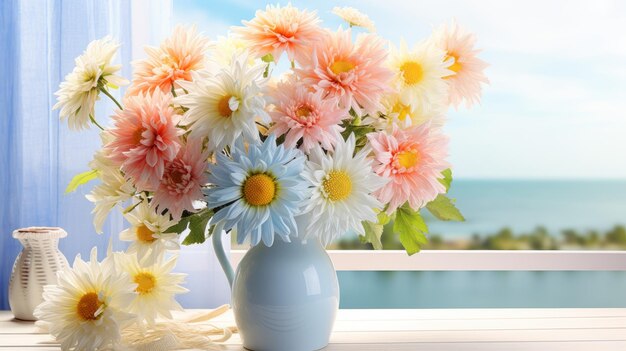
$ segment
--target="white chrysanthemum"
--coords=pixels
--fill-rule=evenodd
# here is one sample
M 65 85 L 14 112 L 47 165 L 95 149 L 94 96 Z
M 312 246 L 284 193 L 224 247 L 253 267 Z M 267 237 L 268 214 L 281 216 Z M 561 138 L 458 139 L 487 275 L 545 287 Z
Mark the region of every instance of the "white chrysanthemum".
M 333 7 L 332 13 L 338 16 L 347 22 L 351 27 L 355 26 L 364 28 L 371 32 L 376 32 L 376 28 L 374 22 L 365 14 L 354 8 L 350 7 Z
M 129 277 L 136 285 L 135 291 L 137 294 L 130 305 L 128 311 L 136 315 L 140 323 L 145 322 L 150 326 L 155 324 L 155 320 L 160 317 L 172 319 L 171 311 L 182 311 L 183 309 L 175 299 L 175 295 L 189 291 L 178 284 L 184 283 L 185 274 L 171 273 L 176 264 L 176 256 L 172 257 L 165 262 L 160 258 L 153 263 L 147 264 L 145 260 L 140 262 L 135 254 L 121 253 L 115 253 L 115 260 L 118 271 L 127 273 Z
M 102 182 L 93 188 L 90 194 L 86 195 L 87 199 L 95 204 L 93 211 L 94 217 L 94 226 L 97 233 L 102 233 L 102 227 L 109 213 L 116 205 L 128 200 L 132 197 L 135 192 L 133 185 L 125 178 L 119 168 L 109 157 L 110 150 L 106 148 L 102 148 L 97 151 L 89 165 L 94 170 L 98 172 L 98 177 Z M 103 145 L 108 143 L 112 137 L 107 131 L 100 133 Z
M 92 248 L 90 262 L 84 262 L 78 254 L 72 267 L 58 272 L 57 284 L 44 286 L 43 301 L 36 309 L 34 313 L 39 320 L 37 324 L 45 329 L 59 341 L 63 350 L 93 350 L 114 349 L 118 346 L 121 339 L 120 329 L 136 316 L 126 312 L 135 295 L 134 287 L 127 274 L 117 271 L 113 261 L 110 257 L 99 263 L 97 259 L 97 250 Z
M 442 100 L 447 101 L 448 86 L 444 78 L 453 72 L 447 69 L 450 64 L 449 60 L 444 62 L 445 52 L 439 48 L 427 42 L 423 42 L 417 45 L 410 51 L 405 42 L 401 41 L 400 47 L 391 46 L 391 53 L 389 57 L 389 62 L 390 68 L 395 72 L 394 84 L 402 103 L 406 105 L 417 106 L 428 106 Z
M 93 116 L 95 103 L 98 99 L 100 88 L 110 87 L 115 88 L 129 83 L 126 79 L 115 74 L 120 70 L 121 65 L 112 65 L 111 62 L 119 47 L 118 43 L 108 36 L 101 39 L 92 41 L 87 47 L 83 54 L 75 59 L 75 66 L 72 72 L 65 77 L 65 81 L 60 84 L 60 88 L 56 93 L 58 102 L 54 105 L 54 109 L 60 108 L 60 116 L 62 120 L 67 119 L 69 128 L 74 130 L 89 129 L 90 115 Z
M 355 137 L 352 133 L 347 141 L 340 140 L 335 146 L 334 151 L 325 154 L 319 145 L 311 150 L 304 177 L 313 184 L 311 199 L 307 200 L 303 213 L 308 214 L 311 220 L 304 237 L 318 236 L 324 246 L 335 238 L 351 230 L 361 235 L 365 233 L 362 222 L 366 220 L 376 222 L 378 213 L 384 206 L 371 194 L 385 184 L 385 180 L 374 173 L 372 169 L 372 160 L 367 157 L 369 152 L 367 148 L 361 150 L 353 156 L 355 148 Z
M 230 35 L 226 37 L 220 35 L 211 50 L 211 61 L 217 65 L 216 67 L 212 67 L 212 69 L 229 66 L 239 57 L 247 57 L 246 63 L 251 66 L 258 62 L 252 55 L 248 55 L 248 46 L 244 40 L 236 36 Z
M 445 95 L 436 96 L 428 105 L 404 104 L 401 100 L 399 95 L 392 94 L 385 97 L 382 101 L 384 117 L 368 117 L 363 123 L 373 123 L 376 128 L 380 130 L 386 130 L 392 132 L 394 125 L 402 129 L 427 123 L 436 128 L 441 127 L 445 124 L 445 115 L 448 108 L 447 100 Z
M 178 242 L 178 235 L 175 233 L 166 233 L 167 229 L 178 223 L 170 219 L 169 215 L 162 215 L 158 213 L 149 205 L 144 200 L 128 213 L 124 214 L 124 216 L 131 226 L 120 233 L 120 239 L 124 241 L 132 241 L 131 245 L 127 249 L 127 253 L 136 253 L 140 260 L 144 260 L 148 263 L 156 262 L 159 257 L 167 250 L 177 250 L 181 247 Z
M 265 102 L 261 95 L 262 87 L 267 80 L 262 78 L 265 67 L 262 63 L 250 67 L 247 63 L 247 57 L 243 56 L 234 60 L 231 66 L 223 68 L 214 76 L 206 72 L 198 74 L 193 72 L 193 82 L 178 82 L 189 93 L 175 99 L 175 103 L 188 108 L 181 123 L 188 126 L 191 131 L 191 137 L 203 137 L 208 136 L 208 146 L 211 151 L 218 151 L 229 145 L 233 145 L 235 141 L 241 138 L 249 142 L 255 142 L 259 140 L 259 134 L 256 124 L 257 117 L 266 122 L 270 119 L 264 108 Z

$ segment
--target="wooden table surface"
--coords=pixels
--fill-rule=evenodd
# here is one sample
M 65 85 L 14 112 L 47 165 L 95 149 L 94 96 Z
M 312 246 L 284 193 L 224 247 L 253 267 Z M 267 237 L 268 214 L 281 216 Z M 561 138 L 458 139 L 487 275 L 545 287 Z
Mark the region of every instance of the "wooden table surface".
M 626 309 L 422 309 L 418 310 L 340 310 L 331 339 L 331 343 L 325 350 L 375 351 L 414 350 L 477 350 L 484 351 L 495 350 L 580 351 L 626 351 Z M 30 322 L 16 321 L 9 311 L 0 311 L 0 351 L 16 350 L 23 351 L 60 350 L 49 335 L 43 334 Z M 236 333 L 225 345 L 224 350 L 242 350 L 239 337 Z M 221 326 L 233 325 L 233 315 L 229 312 L 215 319 L 215 324 Z

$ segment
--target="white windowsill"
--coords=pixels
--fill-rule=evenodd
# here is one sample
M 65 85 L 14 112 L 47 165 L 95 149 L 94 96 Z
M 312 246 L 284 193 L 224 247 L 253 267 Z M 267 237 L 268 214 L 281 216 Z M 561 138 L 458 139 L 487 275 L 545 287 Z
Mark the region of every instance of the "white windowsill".
M 613 351 L 626 349 L 626 309 L 419 309 L 421 310 L 339 310 L 327 351 L 399 351 L 420 350 L 499 351 L 504 350 L 527 351 Z M 14 321 L 9 311 L 0 311 L 0 350 L 60 350 L 59 345 L 49 336 L 36 329 L 33 323 Z M 243 351 L 240 335 L 235 334 L 220 349 Z M 221 327 L 234 326 L 233 313 L 229 312 L 210 322 Z M 198 311 L 190 310 L 174 315 L 181 317 Z

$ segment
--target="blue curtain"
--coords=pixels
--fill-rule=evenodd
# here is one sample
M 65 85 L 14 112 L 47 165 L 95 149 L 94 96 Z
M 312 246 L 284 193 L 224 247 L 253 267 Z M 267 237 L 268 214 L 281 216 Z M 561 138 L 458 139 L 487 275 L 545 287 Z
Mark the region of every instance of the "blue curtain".
M 80 132 L 71 131 L 59 121 L 58 111 L 50 111 L 55 102 L 54 93 L 63 77 L 72 70 L 75 56 L 79 56 L 90 41 L 110 34 L 123 44 L 116 59 L 124 63 L 123 76 L 130 77 L 130 63 L 133 48 L 131 20 L 143 6 L 152 7 L 148 2 L 81 0 L 59 1 L 9 1 L 0 1 L 0 105 L 4 113 L 0 120 L 0 248 L 0 309 L 8 309 L 7 287 L 13 263 L 21 248 L 19 243 L 10 236 L 14 229 L 29 226 L 61 226 L 70 234 L 60 242 L 61 250 L 71 263 L 78 252 L 85 258 L 95 244 L 103 254 L 111 236 L 117 249 L 124 248 L 117 238 L 125 223 L 118 210 L 112 211 L 101 235 L 97 235 L 93 228 L 91 211 L 94 206 L 84 198 L 92 186 L 83 186 L 73 193 L 64 195 L 64 188 L 75 174 L 85 171 L 94 151 L 101 146 L 96 128 Z M 185 307 L 211 307 L 228 301 L 228 288 L 208 245 L 184 248 L 177 271 L 190 273 L 188 287 L 193 291 L 180 299 Z M 96 110 L 97 119 L 106 124 L 114 106 L 103 97 Z M 152 23 L 169 23 L 167 19 L 149 18 Z M 146 16 L 156 16 L 155 12 L 147 8 Z

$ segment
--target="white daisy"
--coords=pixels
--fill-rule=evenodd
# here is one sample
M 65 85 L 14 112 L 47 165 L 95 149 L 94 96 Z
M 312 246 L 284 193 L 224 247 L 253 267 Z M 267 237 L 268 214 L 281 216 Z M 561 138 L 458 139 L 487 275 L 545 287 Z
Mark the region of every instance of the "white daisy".
M 165 262 L 160 258 L 153 263 L 147 264 L 144 259 L 140 262 L 135 254 L 121 253 L 117 252 L 114 257 L 118 271 L 125 272 L 136 285 L 135 291 L 137 294 L 130 305 L 128 311 L 137 315 L 138 321 L 141 323 L 145 321 L 149 326 L 154 325 L 156 318 L 162 317 L 172 319 L 171 310 L 182 311 L 183 309 L 175 299 L 175 295 L 189 291 L 178 285 L 184 282 L 185 274 L 171 273 L 176 264 L 176 256 L 172 257 Z
M 365 148 L 361 150 L 353 156 L 355 148 L 355 137 L 352 133 L 347 141 L 340 140 L 335 146 L 334 151 L 325 154 L 319 145 L 311 150 L 304 177 L 313 184 L 313 192 L 310 199 L 306 201 L 304 212 L 310 216 L 310 223 L 304 236 L 318 236 L 324 246 L 335 238 L 351 230 L 361 235 L 365 235 L 362 221 L 366 220 L 374 222 L 378 219 L 376 213 L 384 206 L 371 194 L 385 184 L 385 180 L 374 173 L 372 169 L 372 160 L 368 158 L 369 149 Z
M 87 47 L 83 54 L 75 59 L 75 66 L 72 72 L 65 77 L 65 81 L 60 84 L 60 88 L 56 93 L 58 102 L 54 105 L 54 109 L 60 108 L 60 116 L 62 120 L 67 119 L 69 128 L 74 130 L 89 129 L 90 115 L 93 117 L 95 103 L 98 99 L 100 88 L 110 87 L 115 88 L 129 83 L 126 79 L 115 74 L 121 69 L 121 65 L 112 65 L 111 62 L 120 45 L 108 36 L 101 39 L 92 41 Z
M 374 22 L 365 14 L 354 8 L 350 7 L 335 7 L 332 9 L 332 13 L 338 16 L 347 22 L 351 27 L 355 26 L 364 28 L 371 32 L 376 32 L 376 28 Z
M 223 68 L 214 76 L 207 72 L 193 73 L 193 82 L 179 82 L 182 88 L 190 93 L 176 98 L 174 102 L 189 109 L 186 113 L 181 123 L 188 126 L 191 131 L 191 137 L 203 137 L 208 136 L 208 146 L 211 151 L 218 151 L 229 145 L 233 145 L 235 141 L 240 138 L 250 142 L 259 140 L 259 134 L 256 124 L 257 117 L 266 122 L 270 119 L 264 108 L 265 102 L 261 95 L 262 87 L 267 80 L 262 78 L 265 67 L 262 63 L 251 66 L 247 64 L 247 57 L 243 56 L 234 60 L 231 66 Z
M 445 117 L 448 107 L 448 103 L 446 99 L 446 95 L 435 95 L 428 105 L 411 104 L 406 104 L 402 102 L 398 94 L 391 94 L 382 99 L 382 102 L 384 118 L 372 117 L 367 117 L 364 123 L 373 123 L 377 129 L 383 130 L 392 131 L 394 125 L 403 128 L 407 128 L 411 126 L 418 126 L 426 123 L 430 123 L 431 127 L 442 127 L 445 122 Z
M 181 247 L 178 242 L 178 235 L 175 233 L 166 233 L 167 229 L 178 223 L 177 221 L 171 220 L 169 215 L 162 215 L 158 213 L 144 200 L 128 213 L 124 214 L 124 216 L 131 226 L 120 233 L 120 239 L 124 241 L 128 241 L 132 242 L 126 251 L 129 253 L 136 253 L 139 259 L 151 263 L 155 262 L 165 250 L 177 250 Z
M 62 350 L 98 350 L 114 348 L 119 345 L 121 338 L 120 329 L 136 317 L 132 314 L 125 312 L 136 294 L 127 274 L 116 271 L 113 260 L 109 258 L 100 263 L 97 260 L 97 250 L 92 248 L 90 262 L 84 262 L 78 254 L 72 267 L 58 272 L 57 285 L 48 285 L 44 287 L 43 302 L 36 308 L 34 314 L 40 320 L 36 323 L 44 328 L 60 342 Z
M 399 94 L 400 100 L 404 105 L 419 106 L 427 106 L 443 99 L 447 101 L 448 86 L 444 78 L 454 73 L 446 68 L 450 65 L 451 61 L 444 61 L 445 55 L 445 51 L 427 42 L 423 42 L 417 45 L 410 51 L 405 42 L 401 41 L 399 49 L 392 45 L 389 58 L 389 63 L 390 67 L 395 73 L 394 83 L 396 90 Z
M 108 148 L 102 148 L 97 151 L 89 165 L 94 170 L 98 171 L 98 178 L 101 179 L 101 183 L 93 188 L 90 194 L 86 195 L 87 199 L 95 204 L 93 211 L 94 217 L 94 226 L 97 233 L 102 233 L 102 227 L 109 213 L 116 205 L 128 200 L 135 194 L 135 190 L 133 186 L 124 176 L 117 165 L 109 158 L 110 152 Z M 107 132 L 101 132 L 102 144 L 106 144 L 111 140 L 112 136 Z

